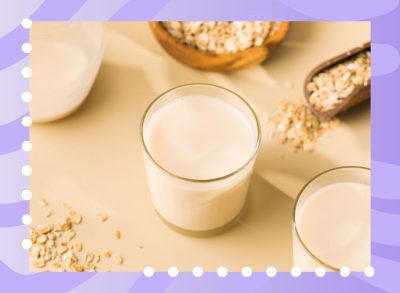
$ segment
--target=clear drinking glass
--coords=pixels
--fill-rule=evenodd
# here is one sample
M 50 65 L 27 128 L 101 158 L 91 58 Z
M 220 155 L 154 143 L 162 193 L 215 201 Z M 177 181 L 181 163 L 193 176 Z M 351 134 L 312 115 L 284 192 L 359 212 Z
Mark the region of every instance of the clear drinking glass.
M 245 100 L 230 90 L 217 86 L 205 84 L 190 84 L 174 88 L 162 94 L 154 101 L 150 105 L 144 114 L 141 125 L 141 134 L 146 172 L 151 198 L 156 211 L 165 223 L 176 230 L 194 235 L 211 235 L 225 230 L 238 216 L 244 205 L 255 160 L 261 137 L 259 122 L 254 111 Z M 229 103 L 242 113 L 249 122 L 256 136 L 253 150 L 248 159 L 241 167 L 226 175 L 216 178 L 209 178 L 200 180 L 182 177 L 174 174 L 156 161 L 149 150 L 145 135 L 147 124 L 152 115 L 166 104 L 183 96 L 202 95 L 217 98 Z
M 30 80 L 30 88 L 33 98 L 30 104 L 30 116 L 34 122 L 46 122 L 62 118 L 74 111 L 82 104 L 91 89 L 100 67 L 104 51 L 104 37 L 105 31 L 102 23 L 94 22 L 34 22 L 30 31 L 30 41 L 32 45 L 32 51 L 29 57 L 32 70 L 32 76 Z
M 366 219 L 365 223 L 352 223 L 348 222 L 346 217 L 343 217 L 343 210 L 346 206 L 346 200 L 340 202 L 335 202 L 327 209 L 318 209 L 318 205 L 315 200 L 319 200 L 320 204 L 324 198 L 315 198 L 323 196 L 323 193 L 314 193 L 322 188 L 337 183 L 360 183 L 366 186 L 370 187 L 370 169 L 362 167 L 352 166 L 346 166 L 328 170 L 318 175 L 309 181 L 301 190 L 295 202 L 293 214 L 293 259 L 294 265 L 299 267 L 304 271 L 313 271 L 318 267 L 322 266 L 329 271 L 339 271 L 342 266 L 346 266 L 353 270 L 362 270 L 369 265 L 370 259 L 370 189 L 360 189 L 360 197 L 352 198 L 352 206 L 356 207 L 353 212 L 355 219 Z M 315 216 L 321 217 L 321 222 L 317 221 L 312 223 L 308 222 L 308 227 L 304 227 L 301 218 L 307 216 L 305 213 L 311 213 Z M 336 237 L 331 230 L 344 232 L 339 235 L 345 235 L 348 237 Z M 315 204 L 305 209 L 304 206 L 309 204 L 312 196 Z M 337 254 L 327 254 L 326 251 L 335 251 Z M 362 257 L 353 258 L 358 252 Z M 353 189 L 352 196 L 356 194 L 357 189 Z M 339 229 L 328 229 L 336 226 Z M 336 197 L 341 195 L 339 193 L 335 193 Z M 329 223 L 329 227 L 324 225 L 324 223 Z M 358 245 L 350 245 L 356 243 Z

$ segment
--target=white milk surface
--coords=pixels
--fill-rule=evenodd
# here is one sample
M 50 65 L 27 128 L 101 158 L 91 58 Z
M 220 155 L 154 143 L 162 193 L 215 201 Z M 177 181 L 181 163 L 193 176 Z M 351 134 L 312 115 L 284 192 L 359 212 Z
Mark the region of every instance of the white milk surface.
M 65 42 L 61 42 L 50 40 L 36 40 L 33 44 L 33 49 L 30 58 L 30 65 L 33 71 L 30 86 L 33 97 L 30 107 L 30 114 L 33 120 L 39 122 L 51 120 L 59 118 L 69 113 L 78 107 L 87 95 L 90 88 L 97 73 L 97 68 L 90 67 L 89 57 L 83 49 Z
M 344 266 L 348 266 L 353 270 L 359 270 L 363 271 L 365 267 L 369 265 L 370 255 L 370 186 L 361 183 L 345 182 L 328 185 L 311 194 L 297 212 L 297 227 L 302 240 L 311 252 L 321 260 L 330 265 L 337 268 Z M 311 258 L 307 257 L 307 253 L 298 242 L 296 235 L 294 235 L 294 264 L 304 269 L 311 269 L 315 268 L 315 262 Z
M 179 98 L 164 105 L 151 116 L 144 130 L 144 139 L 150 153 L 156 162 L 166 170 L 178 176 L 191 179 L 211 179 L 221 177 L 229 174 L 244 166 L 252 156 L 256 143 L 256 131 L 243 113 L 234 106 L 229 103 L 215 97 L 193 95 Z M 209 230 L 217 228 L 226 224 L 236 216 L 242 208 L 245 200 L 252 168 L 252 162 L 238 173 L 231 177 L 210 183 L 200 183 L 181 180 L 169 175 L 156 166 L 145 155 L 145 160 L 151 195 L 157 211 L 167 220 L 178 227 L 190 230 Z
M 227 175 L 244 165 L 251 155 L 255 144 L 255 136 L 250 124 L 242 113 L 233 106 L 219 99 L 205 96 L 187 96 L 169 103 L 152 116 L 146 130 L 148 144 L 150 152 L 157 162 L 167 170 L 182 177 L 194 179 L 210 179 Z

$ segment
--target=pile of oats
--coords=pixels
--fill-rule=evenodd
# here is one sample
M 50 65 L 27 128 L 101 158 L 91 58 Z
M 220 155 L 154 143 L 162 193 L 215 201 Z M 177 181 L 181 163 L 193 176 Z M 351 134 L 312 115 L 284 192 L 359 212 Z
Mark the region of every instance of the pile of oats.
M 342 103 L 344 99 L 348 98 L 353 91 L 358 88 L 369 84 L 371 75 L 370 70 L 370 51 L 360 53 L 347 61 L 334 66 L 316 75 L 307 85 L 307 89 L 309 93 L 309 101 L 316 109 L 323 112 L 334 109 L 338 104 Z
M 36 268 L 45 271 L 72 272 L 92 272 L 96 271 L 96 266 L 101 262 L 102 258 L 110 258 L 112 255 L 109 250 L 105 250 L 102 254 L 85 251 L 83 243 L 77 240 L 77 234 L 74 227 L 81 224 L 83 217 L 75 211 L 71 210 L 69 205 L 63 204 L 67 211 L 66 216 L 61 223 L 55 223 L 48 225 L 30 225 L 30 239 L 32 243 L 29 254 L 32 265 Z M 123 263 L 123 258 L 118 255 L 113 255 L 113 263 L 120 265 Z M 38 203 L 43 206 L 48 206 L 47 200 L 41 199 Z M 100 220 L 108 219 L 108 214 L 101 213 L 102 216 Z M 121 232 L 116 229 L 117 239 L 121 238 Z
M 279 28 L 280 22 L 243 21 L 210 21 L 206 22 L 202 21 L 167 21 L 162 23 L 170 35 L 171 35 L 182 43 L 197 49 L 201 51 L 205 51 L 216 54 L 233 53 L 253 47 L 262 45 L 264 41 L 276 32 Z
M 336 119 L 328 121 L 319 121 L 316 116 L 314 116 L 308 107 L 301 101 L 297 104 L 284 101 L 280 104 L 279 109 L 272 118 L 272 121 L 275 127 L 272 134 L 278 136 L 281 143 L 289 143 L 294 147 L 294 151 L 302 150 L 307 151 L 312 151 L 321 135 L 322 135 L 335 126 L 339 124 L 339 120 Z

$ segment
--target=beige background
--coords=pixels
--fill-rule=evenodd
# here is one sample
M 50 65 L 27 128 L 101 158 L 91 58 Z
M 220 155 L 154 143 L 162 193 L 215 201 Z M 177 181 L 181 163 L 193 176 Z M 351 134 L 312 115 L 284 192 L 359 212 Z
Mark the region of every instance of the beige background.
M 370 39 L 370 23 L 305 23 L 292 23 L 286 41 L 265 64 L 231 74 L 205 73 L 183 66 L 164 52 L 152 35 L 146 23 L 107 23 L 106 53 L 97 80 L 87 100 L 78 111 L 65 119 L 53 123 L 32 125 L 30 134 L 33 147 L 30 158 L 33 169 L 31 187 L 34 197 L 30 206 L 34 224 L 54 222 L 64 216 L 63 202 L 67 203 L 84 216 L 84 221 L 77 229 L 79 239 L 83 241 L 85 250 L 100 253 L 106 249 L 123 256 L 125 261 L 124 266 L 117 266 L 108 260 L 102 261 L 98 270 L 137 271 L 148 265 L 163 271 L 174 264 L 182 271 L 187 271 L 198 265 L 209 271 L 215 271 L 218 266 L 224 265 L 231 271 L 237 271 L 248 264 L 256 271 L 262 271 L 271 264 L 281 270 L 289 270 L 292 265 L 291 215 L 294 200 L 300 188 L 314 175 L 329 168 L 344 165 L 370 166 L 370 128 L 369 105 L 365 104 L 342 116 L 343 124 L 323 137 L 313 153 L 290 153 L 288 146 L 282 146 L 268 135 L 267 117 L 276 110 L 279 102 L 283 98 L 295 101 L 301 97 L 303 80 L 310 69 L 325 59 Z M 167 228 L 157 217 L 152 207 L 146 183 L 140 143 L 139 125 L 142 114 L 149 103 L 161 92 L 174 86 L 194 82 L 207 82 L 224 86 L 238 93 L 253 104 L 263 125 L 263 139 L 245 212 L 235 227 L 223 234 L 212 238 L 195 238 L 181 235 Z M 44 215 L 47 209 L 38 205 L 36 200 L 41 196 L 49 201 L 53 216 L 47 220 Z M 109 221 L 101 224 L 97 219 L 97 214 L 104 211 L 110 215 Z M 116 240 L 113 235 L 115 229 L 122 230 L 122 239 Z M 285 82 L 292 82 L 295 88 L 284 87 Z

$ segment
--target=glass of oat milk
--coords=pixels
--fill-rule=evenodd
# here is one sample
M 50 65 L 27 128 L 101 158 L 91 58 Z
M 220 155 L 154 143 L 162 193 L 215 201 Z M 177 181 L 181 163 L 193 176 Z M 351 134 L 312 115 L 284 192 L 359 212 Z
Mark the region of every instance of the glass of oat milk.
M 93 22 L 34 22 L 30 31 L 30 41 L 33 48 L 29 58 L 33 73 L 30 82 L 30 88 L 33 98 L 30 104 L 30 116 L 34 122 L 47 122 L 63 118 L 76 110 L 85 100 L 94 83 L 100 67 L 104 51 L 105 29 L 101 23 Z
M 218 233 L 227 228 L 238 216 L 244 205 L 261 137 L 260 126 L 255 113 L 248 103 L 234 92 L 218 86 L 203 84 L 191 84 L 174 88 L 160 95 L 147 109 L 142 120 L 141 131 L 145 166 L 150 194 L 156 211 L 165 223 L 178 231 L 196 235 Z
M 339 167 L 322 173 L 311 180 L 301 191 L 296 200 L 293 216 L 293 257 L 294 265 L 299 267 L 304 271 L 314 271 L 317 267 L 322 266 L 328 271 L 339 271 L 342 266 L 348 267 L 353 271 L 363 271 L 370 263 L 370 169 L 362 167 Z

